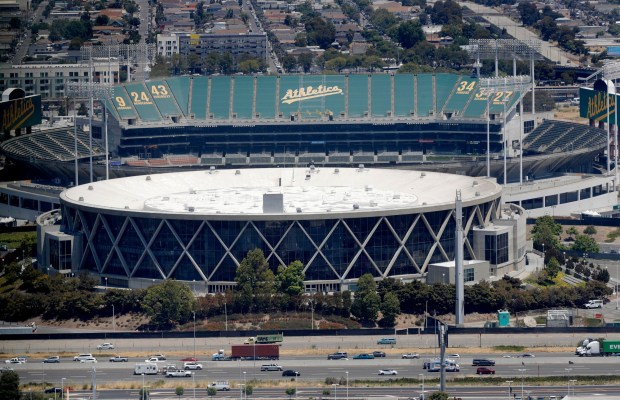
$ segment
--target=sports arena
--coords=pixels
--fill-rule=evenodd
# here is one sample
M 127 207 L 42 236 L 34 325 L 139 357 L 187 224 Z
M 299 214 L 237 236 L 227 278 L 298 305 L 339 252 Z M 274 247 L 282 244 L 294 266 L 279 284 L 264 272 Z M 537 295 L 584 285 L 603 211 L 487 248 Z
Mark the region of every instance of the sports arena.
M 101 278 L 102 283 L 122 287 L 143 287 L 163 279 L 175 279 L 190 282 L 207 292 L 222 291 L 234 284 L 236 269 L 249 250 L 260 248 L 273 268 L 299 260 L 304 264 L 306 290 L 335 291 L 349 289 L 362 274 L 369 273 L 378 278 L 393 277 L 406 280 L 424 277 L 431 265 L 454 260 L 456 222 L 455 211 L 456 192 L 460 191 L 462 201 L 465 260 L 488 260 L 486 275 L 502 275 L 523 265 L 525 250 L 525 218 L 520 207 L 511 205 L 501 206 L 501 187 L 491 180 L 431 172 L 389 169 L 316 167 L 301 168 L 218 169 L 136 176 L 97 182 L 70 188 L 61 194 L 62 218 L 57 210 L 44 214 L 38 218 L 40 262 L 56 270 L 87 271 Z

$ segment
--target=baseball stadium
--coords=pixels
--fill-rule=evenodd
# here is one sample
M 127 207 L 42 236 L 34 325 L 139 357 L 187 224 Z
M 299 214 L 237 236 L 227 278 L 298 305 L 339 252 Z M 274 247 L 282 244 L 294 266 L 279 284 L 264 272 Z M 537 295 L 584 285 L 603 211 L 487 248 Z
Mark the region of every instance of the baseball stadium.
M 360 164 L 379 166 L 399 166 L 414 165 L 418 169 L 464 174 L 472 176 L 486 175 L 487 131 L 491 176 L 503 182 L 505 153 L 507 181 L 519 181 L 519 154 L 523 150 L 523 174 L 532 178 L 551 176 L 559 172 L 591 173 L 593 159 L 605 148 L 606 134 L 604 130 L 581 124 L 550 120 L 535 125 L 532 115 L 519 115 L 518 105 L 530 88 L 520 91 L 496 89 L 492 94 L 486 93 L 478 79 L 463 75 L 438 73 L 434 74 L 375 74 L 256 76 L 185 76 L 116 85 L 105 105 L 111 117 L 105 127 L 100 118 L 95 118 L 92 135 L 95 139 L 91 147 L 87 131 L 70 127 L 36 131 L 31 135 L 12 138 L 1 145 L 2 152 L 15 163 L 24 163 L 39 171 L 42 176 L 62 179 L 67 184 L 74 181 L 74 160 L 78 157 L 79 183 L 89 181 L 89 168 L 94 168 L 95 179 L 105 178 L 105 130 L 108 134 L 110 178 L 183 169 L 236 168 L 247 166 L 306 166 L 310 164 L 356 167 Z M 525 127 L 521 146 L 521 124 Z M 90 158 L 94 158 L 94 167 L 87 164 Z
M 249 250 L 262 249 L 272 269 L 299 260 L 304 264 L 306 290 L 331 291 L 347 289 L 363 274 L 369 273 L 378 278 L 416 279 L 424 276 L 432 264 L 454 260 L 456 222 L 455 209 L 456 192 L 460 190 L 466 260 L 487 259 L 486 276 L 518 269 L 525 257 L 525 219 L 520 208 L 512 205 L 500 206 L 501 186 L 490 180 L 440 173 L 392 169 L 315 167 L 302 168 L 260 168 L 193 171 L 126 177 L 72 187 L 61 194 L 61 215 L 57 210 L 39 216 L 39 247 L 46 258 L 39 261 L 54 268 L 87 271 L 118 287 L 143 287 L 164 279 L 175 279 L 194 283 L 207 292 L 222 291 L 233 285 L 237 268 Z

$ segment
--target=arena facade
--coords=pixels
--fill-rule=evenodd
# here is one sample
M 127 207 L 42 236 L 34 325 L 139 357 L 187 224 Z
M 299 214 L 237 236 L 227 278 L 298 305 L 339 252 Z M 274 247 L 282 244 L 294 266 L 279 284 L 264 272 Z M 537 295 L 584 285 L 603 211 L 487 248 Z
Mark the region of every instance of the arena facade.
M 68 189 L 60 195 L 61 209 L 41 215 L 38 219 L 39 262 L 55 271 L 77 273 L 85 271 L 100 277 L 102 284 L 121 287 L 144 287 L 164 279 L 175 279 L 192 283 L 197 291 L 220 292 L 233 285 L 237 267 L 249 250 L 261 248 L 273 269 L 299 259 L 304 265 L 306 290 L 328 292 L 355 288 L 355 282 L 362 274 L 370 273 L 378 279 L 389 277 L 408 280 L 424 278 L 432 264 L 453 261 L 455 237 L 455 199 L 457 189 L 462 195 L 465 260 L 488 260 L 486 275 L 500 275 L 523 267 L 525 251 L 525 218 L 521 207 L 501 204 L 501 187 L 492 180 L 430 172 L 390 169 L 313 167 L 304 168 L 274 168 L 210 170 L 136 176 L 97 182 Z M 464 272 L 469 281 L 475 280 L 473 273 Z

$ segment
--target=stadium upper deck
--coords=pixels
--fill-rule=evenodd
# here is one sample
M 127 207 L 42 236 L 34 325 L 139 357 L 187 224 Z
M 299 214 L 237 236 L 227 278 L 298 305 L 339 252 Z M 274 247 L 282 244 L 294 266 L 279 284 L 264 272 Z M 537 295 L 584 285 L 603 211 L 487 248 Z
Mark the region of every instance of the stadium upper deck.
M 230 122 L 235 120 L 254 123 L 280 121 L 332 121 L 358 119 L 411 120 L 480 119 L 486 116 L 488 96 L 481 94 L 477 78 L 450 74 L 375 74 L 359 75 L 319 75 L 179 77 L 131 83 L 115 87 L 110 109 L 121 123 L 176 124 L 187 120 Z M 523 93 L 507 91 L 495 93 L 490 104 L 491 114 L 503 113 L 505 101 L 508 110 L 518 102 Z

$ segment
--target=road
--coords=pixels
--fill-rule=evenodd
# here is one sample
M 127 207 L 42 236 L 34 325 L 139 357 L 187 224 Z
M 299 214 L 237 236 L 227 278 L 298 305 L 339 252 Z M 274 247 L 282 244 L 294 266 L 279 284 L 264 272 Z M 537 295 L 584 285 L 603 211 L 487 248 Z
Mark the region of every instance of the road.
M 508 17 L 504 16 L 500 12 L 493 8 L 470 2 L 459 2 L 459 4 L 470 9 L 490 23 L 500 28 L 505 28 L 508 34 L 516 39 L 523 40 L 540 40 L 541 46 L 540 51 L 541 55 L 549 59 L 559 65 L 572 65 L 574 56 L 564 51 L 558 47 L 548 42 L 542 41 L 537 34 L 525 28 Z
M 28 22 L 30 25 L 25 29 L 24 34 L 20 39 L 19 44 L 13 57 L 10 62 L 14 64 L 21 64 L 23 59 L 28 53 L 29 46 L 32 41 L 32 33 L 30 27 L 32 24 L 37 23 L 41 20 L 43 12 L 48 4 L 48 0 L 43 0 L 31 16 Z

